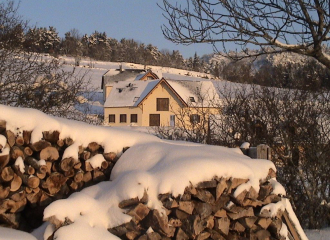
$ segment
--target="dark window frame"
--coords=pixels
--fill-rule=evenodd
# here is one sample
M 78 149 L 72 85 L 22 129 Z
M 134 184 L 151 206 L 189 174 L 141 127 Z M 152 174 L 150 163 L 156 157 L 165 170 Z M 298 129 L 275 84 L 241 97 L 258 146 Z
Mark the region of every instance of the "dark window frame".
M 126 123 L 127 121 L 127 114 L 120 114 L 120 123 Z
M 199 114 L 191 114 L 190 117 L 190 121 L 192 124 L 196 124 L 200 123 L 201 117 Z
M 130 122 L 133 123 L 137 123 L 138 122 L 138 118 L 137 114 L 131 114 L 130 117 Z
M 149 114 L 149 126 L 160 126 L 160 114 Z M 156 117 L 157 115 L 157 119 L 152 117 Z M 155 120 L 157 120 L 157 124 L 156 122 Z
M 109 123 L 115 123 L 115 114 L 109 114 L 108 118 L 109 116 Z M 113 120 L 113 121 L 112 122 L 112 120 Z
M 157 98 L 156 101 L 156 110 L 159 111 L 169 111 L 169 98 Z

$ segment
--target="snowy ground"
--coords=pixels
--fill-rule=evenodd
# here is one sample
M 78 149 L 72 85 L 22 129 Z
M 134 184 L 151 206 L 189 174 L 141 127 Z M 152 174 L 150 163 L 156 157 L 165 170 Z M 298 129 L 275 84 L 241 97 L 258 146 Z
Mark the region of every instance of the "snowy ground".
M 330 238 L 330 228 L 324 228 L 326 229 L 316 230 L 305 230 L 305 232 L 309 240 L 329 240 Z

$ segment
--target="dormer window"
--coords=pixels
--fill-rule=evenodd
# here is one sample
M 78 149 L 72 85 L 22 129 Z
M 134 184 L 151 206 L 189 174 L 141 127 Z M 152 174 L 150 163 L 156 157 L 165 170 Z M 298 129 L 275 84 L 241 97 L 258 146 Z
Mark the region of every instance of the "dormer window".
M 192 102 L 196 102 L 194 97 L 189 97 L 189 101 Z

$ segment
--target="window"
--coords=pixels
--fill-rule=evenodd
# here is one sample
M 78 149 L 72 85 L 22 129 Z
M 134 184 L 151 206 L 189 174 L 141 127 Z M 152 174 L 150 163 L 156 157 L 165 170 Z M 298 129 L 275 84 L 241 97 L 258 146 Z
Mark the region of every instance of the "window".
M 169 111 L 169 98 L 157 98 L 157 111 Z
M 131 117 L 130 122 L 133 123 L 137 123 L 137 114 L 131 114 Z
M 120 114 L 120 123 L 126 123 L 127 122 L 126 118 L 126 114 Z
M 175 126 L 175 115 L 170 115 L 170 126 L 173 127 Z
M 109 123 L 115 123 L 115 114 L 109 114 Z
M 190 102 L 195 102 L 195 98 L 193 97 L 189 97 Z
M 192 114 L 190 117 L 190 121 L 193 125 L 194 124 L 200 123 L 200 115 L 196 114 Z
M 160 126 L 160 114 L 150 114 L 149 117 L 149 126 Z

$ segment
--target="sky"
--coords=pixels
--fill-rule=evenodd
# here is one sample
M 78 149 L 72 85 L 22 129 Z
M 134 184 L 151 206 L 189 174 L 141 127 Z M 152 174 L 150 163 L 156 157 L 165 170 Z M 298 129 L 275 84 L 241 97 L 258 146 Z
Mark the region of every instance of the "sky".
M 107 36 L 119 40 L 123 38 L 136 40 L 146 44 L 151 44 L 158 47 L 158 49 L 179 50 L 185 58 L 192 57 L 196 52 L 200 57 L 204 54 L 209 54 L 213 52 L 212 46 L 207 44 L 197 44 L 188 46 L 175 44 L 164 38 L 161 30 L 161 26 L 166 23 L 166 19 L 162 15 L 162 11 L 156 4 L 162 4 L 162 0 L 19 0 L 13 0 L 17 3 L 20 2 L 19 13 L 24 19 L 29 20 L 30 25 L 40 27 L 47 27 L 51 26 L 55 27 L 60 37 L 64 37 L 64 34 L 74 28 L 79 30 L 80 34 L 91 34 L 95 31 L 102 32 L 106 32 Z

